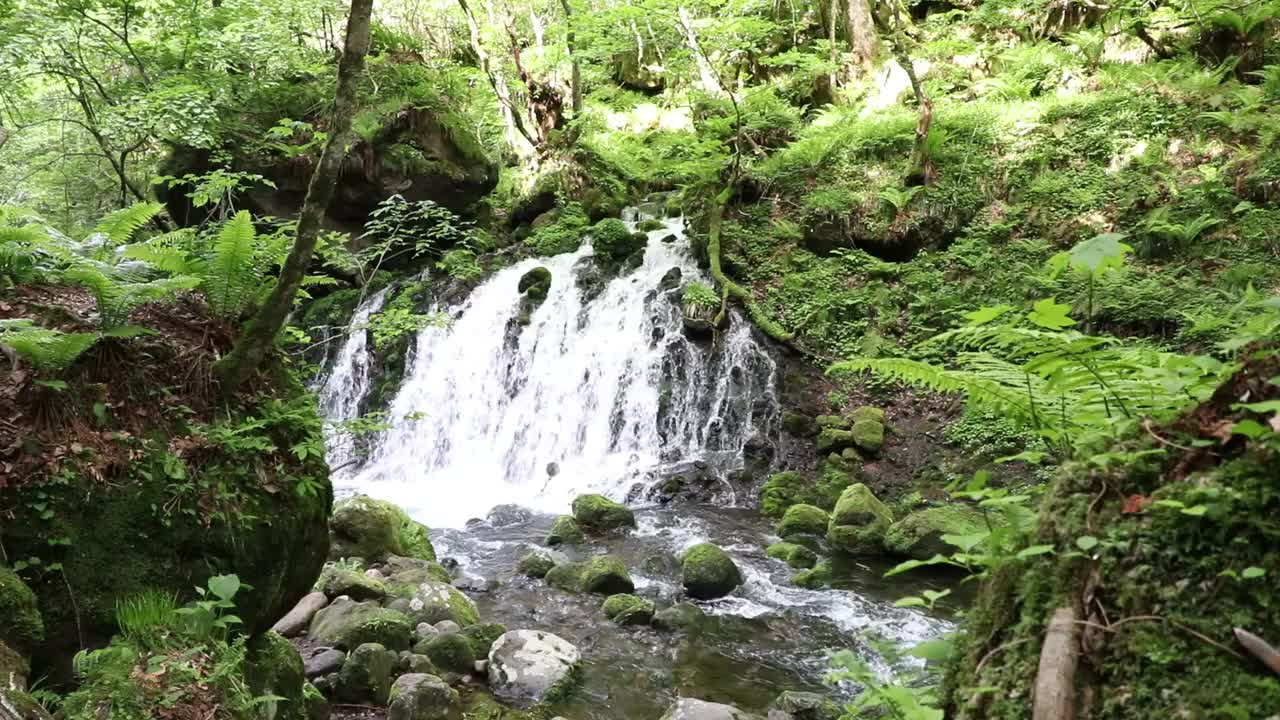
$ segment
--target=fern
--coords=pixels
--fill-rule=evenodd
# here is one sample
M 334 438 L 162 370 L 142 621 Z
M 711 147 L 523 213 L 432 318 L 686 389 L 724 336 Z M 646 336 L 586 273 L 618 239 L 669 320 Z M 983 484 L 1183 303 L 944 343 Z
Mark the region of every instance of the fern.
M 58 372 L 68 367 L 97 341 L 98 335 L 94 333 L 64 333 L 57 330 L 37 326 L 27 319 L 0 320 L 0 345 L 9 347 L 39 370 L 49 372 Z
M 212 255 L 203 270 L 202 287 L 210 307 L 220 316 L 230 318 L 237 317 L 258 294 L 262 285 L 262 272 L 255 254 L 256 233 L 248 211 L 240 211 L 222 227 L 215 242 Z
M 145 202 L 115 211 L 102 218 L 94 232 L 104 236 L 111 245 L 121 245 L 129 242 L 135 232 L 161 212 L 164 206 L 157 202 Z

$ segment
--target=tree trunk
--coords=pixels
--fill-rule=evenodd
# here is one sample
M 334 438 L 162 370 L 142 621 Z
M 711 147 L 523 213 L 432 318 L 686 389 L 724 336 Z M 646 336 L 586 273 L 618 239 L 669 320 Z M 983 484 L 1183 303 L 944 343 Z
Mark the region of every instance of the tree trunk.
M 310 182 L 300 215 L 293 246 L 281 270 L 279 278 L 269 296 L 241 336 L 230 354 L 218 361 L 214 369 L 222 384 L 222 392 L 229 395 L 254 374 L 272 348 L 292 309 L 295 297 L 309 266 L 320 233 L 323 218 L 332 199 L 346 152 L 346 144 L 358 100 L 358 87 L 370 41 L 370 28 L 373 0 L 352 0 L 343 52 L 339 65 L 334 108 L 328 139 Z
M 871 7 L 869 0 L 848 0 L 845 9 L 848 40 L 850 48 L 857 62 L 865 66 L 871 63 L 879 52 L 879 40 L 876 34 Z
M 565 14 L 567 30 L 566 39 L 567 50 L 570 57 L 572 66 L 571 75 L 571 107 L 575 117 L 583 110 L 583 95 L 581 81 L 581 69 L 580 62 L 576 54 L 575 41 L 575 33 L 573 29 L 573 14 L 569 0 L 561 0 L 561 5 Z
M 694 56 L 698 70 L 702 86 L 705 92 L 717 96 L 725 93 L 715 73 L 700 46 L 691 21 L 690 15 L 685 7 L 681 6 L 678 9 L 678 15 L 682 30 L 685 36 L 687 45 Z
M 915 72 L 913 63 L 907 51 L 907 40 L 899 10 L 895 4 L 893 13 L 895 24 L 893 48 L 896 58 L 908 76 L 920 113 L 907 181 L 908 185 L 932 185 L 936 178 L 936 170 L 927 144 L 932 122 L 932 105 Z
M 839 85 L 840 69 L 840 59 L 837 44 L 837 8 L 838 0 L 830 0 L 827 15 L 827 25 L 829 45 L 829 60 L 831 67 L 828 80 L 833 96 L 836 89 Z
M 481 68 L 498 98 L 501 112 L 507 131 L 508 141 L 514 151 L 521 156 L 530 156 L 538 144 L 526 128 L 521 115 L 523 111 L 515 105 L 500 68 L 494 67 L 487 51 L 483 45 L 479 24 L 467 0 L 458 0 L 467 22 L 471 44 Z

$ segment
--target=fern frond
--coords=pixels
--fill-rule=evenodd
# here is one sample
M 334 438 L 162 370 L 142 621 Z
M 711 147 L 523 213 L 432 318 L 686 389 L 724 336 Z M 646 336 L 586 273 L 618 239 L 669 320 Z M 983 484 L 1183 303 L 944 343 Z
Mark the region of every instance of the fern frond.
M 204 292 L 211 308 L 222 317 L 234 317 L 240 314 L 248 303 L 255 298 L 261 286 L 262 273 L 258 267 L 254 248 L 256 233 L 248 211 L 240 211 L 222 227 L 215 242 L 212 256 L 205 267 L 203 281 Z
M 53 329 L 37 326 L 27 319 L 0 320 L 0 344 L 11 348 L 39 370 L 53 372 L 61 371 L 70 365 L 96 342 L 98 336 L 93 333 L 64 333 Z
M 127 243 L 136 231 L 160 213 L 165 207 L 159 202 L 143 202 L 108 214 L 99 223 L 95 230 L 96 233 L 101 233 L 113 246 Z
M 901 382 L 944 393 L 961 393 L 977 404 L 1013 414 L 1022 418 L 1031 418 L 1033 403 L 1021 391 L 1002 384 L 999 380 L 983 376 L 977 372 L 962 370 L 952 370 L 905 358 L 857 358 L 832 365 L 828 370 L 829 374 L 849 373 L 866 371 Z
M 125 248 L 124 257 L 145 262 L 161 271 L 172 273 L 185 274 L 194 272 L 195 268 L 188 253 L 180 248 L 148 243 L 131 245 Z

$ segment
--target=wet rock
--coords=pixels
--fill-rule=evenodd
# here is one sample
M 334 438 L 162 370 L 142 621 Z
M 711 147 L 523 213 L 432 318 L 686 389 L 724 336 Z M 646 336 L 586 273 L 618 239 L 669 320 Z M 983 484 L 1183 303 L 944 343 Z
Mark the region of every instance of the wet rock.
M 574 519 L 581 528 L 589 532 L 600 533 L 636 527 L 634 513 L 624 505 L 597 494 L 588 494 L 576 497 L 572 505 Z
M 547 574 L 545 579 L 548 584 L 570 592 L 588 592 L 605 594 L 628 593 L 635 588 L 624 562 L 618 557 L 610 555 L 597 555 L 584 562 L 560 564 L 551 569 Z
M 607 218 L 596 223 L 590 230 L 594 252 L 600 258 L 615 262 L 622 261 L 642 251 L 647 241 L 647 236 L 643 233 L 632 233 L 621 219 Z
M 331 537 L 330 557 L 334 559 L 356 557 L 371 561 L 381 560 L 389 555 L 397 555 L 435 561 L 435 554 L 426 527 L 410 518 L 403 510 L 391 503 L 361 495 L 336 502 L 329 525 Z
M 314 678 L 336 672 L 340 669 L 346 658 L 346 653 L 334 648 L 322 648 L 304 660 L 304 673 L 307 678 Z
M 581 654 L 574 645 L 554 634 L 532 630 L 515 630 L 503 634 L 494 644 L 489 656 L 488 677 L 491 689 L 497 698 L 525 707 L 552 697 L 562 697 L 569 692 L 575 682 Z
M 301 634 L 310 624 L 316 613 L 325 607 L 329 601 L 327 596 L 322 592 L 313 592 L 304 596 L 284 617 L 277 621 L 272 630 L 286 637 L 291 637 Z
M 667 244 L 677 242 L 679 238 L 676 234 L 669 234 L 660 239 L 662 243 Z
M 425 648 L 426 654 L 434 665 L 439 669 L 464 675 L 472 670 L 476 659 L 471 646 L 466 637 L 458 633 L 440 635 L 427 642 Z
M 383 582 L 355 571 L 330 564 L 324 568 L 316 586 L 329 598 L 345 596 L 357 601 L 386 599 L 389 590 Z
M 716 326 L 710 319 L 695 317 L 684 316 L 682 319 L 682 326 L 684 335 L 691 340 L 709 340 L 714 338 L 716 330 Z
M 683 275 L 681 268 L 677 267 L 673 267 L 664 274 L 659 283 L 658 289 L 662 292 L 673 290 L 680 286 Z
M 349 649 L 365 643 L 377 643 L 394 651 L 408 648 L 413 626 L 409 618 L 402 613 L 382 607 L 372 601 L 357 603 L 348 598 L 338 598 L 331 604 L 317 613 L 312 621 L 309 632 L 309 638 L 318 643 L 342 649 Z
M 893 521 L 892 512 L 863 483 L 855 483 L 843 491 L 832 514 L 826 537 L 834 548 L 847 554 L 856 555 L 873 554 L 882 551 L 885 534 Z
M 788 508 L 776 528 L 777 534 L 784 539 L 801 534 L 821 535 L 826 532 L 829 520 L 827 512 L 815 506 L 806 504 L 796 504 Z
M 479 621 L 478 612 L 473 601 L 451 585 L 442 582 L 428 581 L 418 586 L 410 599 L 409 616 L 416 622 L 438 623 L 444 620 L 450 620 L 461 626 L 471 625 Z
M 912 513 L 890 525 L 884 536 L 884 548 L 894 554 L 927 561 L 936 554 L 947 554 L 955 548 L 941 539 L 945 534 L 966 535 L 987 530 L 987 522 L 982 512 L 970 506 L 956 504 L 942 507 L 930 508 Z M 993 522 L 1003 525 L 1003 519 L 996 517 Z
M 742 575 L 731 557 L 715 544 L 703 543 L 689 549 L 682 558 L 682 583 L 687 593 L 692 597 L 699 599 L 712 599 L 721 597 L 730 593 L 742 582 Z
M 831 563 L 824 561 L 819 563 L 810 569 L 794 574 L 791 579 L 792 584 L 807 589 L 818 589 L 829 584 L 832 578 L 833 571 Z
M 652 623 L 654 627 L 667 631 L 680 631 L 687 630 L 700 622 L 706 617 L 704 612 L 695 604 L 688 602 L 680 602 L 655 613 Z
M 386 703 L 390 692 L 392 670 L 396 661 L 396 654 L 377 643 L 366 643 L 357 647 L 347 658 L 338 674 L 333 693 L 339 700 L 349 703 L 371 703 L 381 705 Z
M 821 694 L 808 692 L 785 691 L 770 705 L 770 718 L 774 712 L 780 712 L 792 720 L 837 720 L 841 717 L 842 711 L 838 704 Z
M 518 561 L 515 569 L 517 573 L 534 578 L 543 578 L 556 564 L 568 561 L 562 555 L 558 557 L 550 551 L 540 550 L 534 550 L 521 556 Z
M 817 555 L 813 550 L 803 545 L 789 542 L 779 542 L 768 547 L 765 553 L 768 557 L 781 560 L 793 568 L 804 569 L 813 567 L 817 561 Z
M 785 411 L 782 416 L 782 424 L 783 428 L 787 433 L 797 437 L 812 437 L 817 431 L 817 426 L 813 417 L 796 411 Z
M 732 706 L 689 698 L 678 698 L 662 717 L 661 720 L 759 720 L 758 717 L 743 712 Z
M 430 640 L 441 632 L 432 624 L 421 622 L 415 627 L 413 637 L 415 641 L 426 640 Z
M 503 504 L 496 506 L 490 510 L 486 517 L 488 524 L 493 528 L 505 527 L 528 522 L 533 518 L 533 512 L 527 508 L 513 504 Z
M 653 619 L 655 607 L 652 602 L 633 595 L 624 593 L 609 596 L 602 605 L 602 612 L 612 621 L 620 625 L 642 625 L 649 624 Z
M 560 516 L 555 521 L 545 541 L 547 545 L 552 546 L 564 544 L 578 544 L 584 541 L 584 535 L 576 520 L 570 516 Z
M 277 697 L 276 707 L 280 718 L 298 717 L 305 712 L 304 694 L 307 683 L 304 673 L 304 663 L 298 651 L 291 642 L 278 633 L 268 631 L 252 638 L 248 643 L 243 673 L 247 687 L 255 697 L 270 696 Z
M 389 697 L 388 716 L 389 720 L 442 720 L 449 717 L 459 700 L 458 693 L 440 678 L 432 674 L 420 673 L 410 673 L 397 678 L 390 691 Z
M 468 574 L 454 579 L 451 584 L 457 589 L 472 592 L 489 592 L 495 589 L 499 585 L 496 580 Z
M 467 627 L 462 630 L 462 634 L 471 645 L 475 657 L 479 659 L 487 658 L 492 646 L 500 636 L 506 632 L 505 626 L 498 623 L 484 623 Z

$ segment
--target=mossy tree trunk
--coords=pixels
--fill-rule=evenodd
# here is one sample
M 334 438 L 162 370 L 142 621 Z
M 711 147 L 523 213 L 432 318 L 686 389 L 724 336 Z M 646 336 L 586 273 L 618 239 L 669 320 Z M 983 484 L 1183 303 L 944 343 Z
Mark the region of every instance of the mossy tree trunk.
M 907 48 L 908 42 L 901 15 L 900 8 L 895 4 L 893 8 L 894 28 L 894 39 L 893 46 L 895 57 L 907 75 L 919 110 L 919 115 L 908 176 L 906 180 L 907 185 L 932 185 L 936 179 L 936 168 L 930 153 L 928 142 L 933 116 L 932 103 L 919 80 Z
M 857 62 L 865 67 L 871 63 L 879 53 L 879 40 L 877 36 L 869 0 L 847 0 L 845 7 L 845 16 L 849 46 Z
M 224 393 L 231 393 L 253 375 L 272 348 L 291 311 L 295 298 L 310 264 L 322 227 L 322 221 L 335 192 L 358 99 L 358 87 L 370 41 L 370 28 L 373 0 L 352 0 L 343 52 L 339 66 L 334 108 L 329 130 L 329 137 L 310 182 L 300 215 L 293 246 L 282 268 L 276 285 L 231 352 L 214 366 Z
M 566 47 L 571 60 L 571 107 L 575 117 L 582 111 L 583 99 L 580 61 L 576 53 L 573 11 L 569 0 L 561 0 L 561 5 L 565 15 L 567 28 L 566 39 Z

